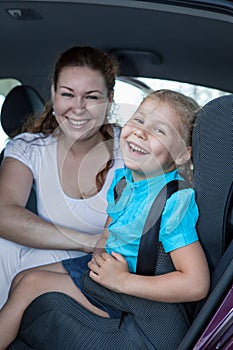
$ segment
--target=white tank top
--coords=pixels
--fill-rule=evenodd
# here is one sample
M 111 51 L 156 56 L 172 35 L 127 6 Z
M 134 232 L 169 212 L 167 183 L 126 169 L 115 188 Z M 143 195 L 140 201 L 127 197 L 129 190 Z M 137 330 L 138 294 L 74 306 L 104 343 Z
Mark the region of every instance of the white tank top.
M 96 234 L 101 233 L 105 225 L 107 216 L 106 212 L 107 202 L 106 197 L 107 191 L 111 183 L 115 169 L 123 166 L 119 144 L 119 136 L 120 132 L 119 128 L 114 128 L 114 163 L 112 167 L 109 171 L 104 185 L 101 191 L 97 194 L 87 199 L 77 199 L 71 198 L 65 194 L 61 186 L 58 170 L 57 157 L 57 138 L 51 135 L 45 138 L 41 138 L 41 134 L 24 133 L 15 137 L 7 143 L 4 153 L 4 157 L 12 157 L 19 160 L 29 168 L 32 172 L 34 180 L 34 184 L 37 196 L 38 215 L 48 221 L 56 224 L 75 229 L 82 232 L 90 234 Z

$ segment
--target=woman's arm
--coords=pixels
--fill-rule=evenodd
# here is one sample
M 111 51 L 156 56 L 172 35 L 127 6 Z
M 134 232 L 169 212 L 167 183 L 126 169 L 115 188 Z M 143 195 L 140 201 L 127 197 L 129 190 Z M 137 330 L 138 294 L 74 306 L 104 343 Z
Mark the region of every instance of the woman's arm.
M 158 276 L 143 276 L 130 273 L 126 261 L 120 254 L 112 253 L 112 257 L 105 252 L 101 257 L 96 257 L 95 264 L 88 264 L 91 270 L 90 277 L 97 282 L 110 289 L 119 293 L 123 293 L 156 301 L 165 302 L 187 302 L 196 301 L 204 298 L 208 293 L 210 281 L 208 266 L 204 253 L 199 242 L 196 242 L 184 247 L 174 250 L 170 254 L 174 264 L 176 271 Z
M 21 162 L 12 158 L 5 158 L 0 171 L 0 237 L 13 241 L 17 243 L 35 248 L 46 249 L 80 250 L 86 252 L 92 252 L 99 235 L 90 235 L 50 223 L 31 212 L 25 208 L 31 189 L 33 178 L 31 171 Z

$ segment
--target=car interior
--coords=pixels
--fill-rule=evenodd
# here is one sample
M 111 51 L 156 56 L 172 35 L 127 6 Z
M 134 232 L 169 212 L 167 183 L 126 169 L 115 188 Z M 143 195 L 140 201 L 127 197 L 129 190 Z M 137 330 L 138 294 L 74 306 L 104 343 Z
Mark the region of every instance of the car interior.
M 231 350 L 233 346 L 233 304 L 231 291 L 233 287 L 233 139 L 233 47 L 232 43 L 233 31 L 233 1 L 223 0 L 196 0 L 190 1 L 180 0 L 148 1 L 122 0 L 96 1 L 92 0 L 74 1 L 19 0 L 9 1 L 0 0 L 0 39 L 1 49 L 0 62 L 0 92 L 4 97 L 1 112 L 1 126 L 8 137 L 21 128 L 22 124 L 27 116 L 42 113 L 46 102 L 50 97 L 50 78 L 53 65 L 60 53 L 71 46 L 88 44 L 102 49 L 116 57 L 120 65 L 119 81 L 135 86 L 144 94 L 151 89 L 157 87 L 162 80 L 166 88 L 168 82 L 178 82 L 187 93 L 186 83 L 192 84 L 192 95 L 201 99 L 203 93 L 197 88 L 204 87 L 220 93 L 209 96 L 204 102 L 193 131 L 194 188 L 196 192 L 200 216 L 197 229 L 211 268 L 211 289 L 207 298 L 197 304 L 192 325 L 177 350 L 210 350 L 214 349 Z M 8 349 L 55 349 L 49 343 L 49 334 L 53 332 L 54 327 L 64 324 L 63 332 L 72 325 L 73 346 L 68 350 L 75 349 L 75 319 L 78 315 L 75 308 L 75 302 L 70 298 L 57 293 L 48 293 L 35 300 L 25 313 L 18 338 Z M 33 189 L 26 207 L 36 213 L 36 198 Z M 65 336 L 59 333 L 60 349 L 67 349 Z M 47 335 L 42 344 L 39 334 L 43 329 L 46 318 Z M 9 87 L 1 83 L 11 78 L 16 79 L 17 84 Z M 147 79 L 153 79 L 155 83 L 152 88 Z M 52 309 L 54 319 L 49 323 L 51 313 Z M 34 330 L 29 326 L 34 323 Z M 0 162 L 3 156 L 3 147 Z

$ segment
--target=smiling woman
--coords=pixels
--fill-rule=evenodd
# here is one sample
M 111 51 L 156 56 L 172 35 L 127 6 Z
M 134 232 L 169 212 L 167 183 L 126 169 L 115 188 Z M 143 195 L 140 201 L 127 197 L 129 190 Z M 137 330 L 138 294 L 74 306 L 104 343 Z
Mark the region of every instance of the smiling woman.
M 97 49 L 86 47 L 74 47 L 61 54 L 55 66 L 54 72 L 52 101 L 47 104 L 47 108 L 38 119 L 30 118 L 24 127 L 24 131 L 8 142 L 4 152 L 4 160 L 1 168 L 0 179 L 0 223 L 0 237 L 1 281 L 0 302 L 3 303 L 7 296 L 10 286 L 10 282 L 17 271 L 29 267 L 60 260 L 65 257 L 76 256 L 92 251 L 98 236 L 104 228 L 106 219 L 106 192 L 109 186 L 115 169 L 122 165 L 119 143 L 120 127 L 108 124 L 108 113 L 112 104 L 114 87 L 118 66 L 107 54 Z M 32 183 L 36 191 L 38 216 L 25 209 Z

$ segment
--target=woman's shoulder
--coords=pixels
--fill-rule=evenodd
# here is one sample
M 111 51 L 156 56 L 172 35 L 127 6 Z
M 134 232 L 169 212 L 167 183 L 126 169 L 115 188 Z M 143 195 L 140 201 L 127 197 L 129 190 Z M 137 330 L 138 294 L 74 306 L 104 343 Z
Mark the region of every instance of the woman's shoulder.
M 41 148 L 41 146 L 47 146 L 49 143 L 54 142 L 52 135 L 46 136 L 44 134 L 40 133 L 30 133 L 26 132 L 18 135 L 8 141 L 5 148 L 4 153 L 4 157 L 8 156 L 9 157 L 19 155 L 23 155 L 21 154 L 26 153 L 30 154 L 35 152 L 36 150 Z
M 42 133 L 33 133 L 25 132 L 16 136 L 12 139 L 7 142 L 6 148 L 18 148 L 26 150 L 30 148 L 36 148 L 39 146 L 46 146 L 56 141 L 56 138 L 51 135 L 45 135 Z
M 50 139 L 51 141 L 51 135 L 45 135 L 42 133 L 35 133 L 26 132 L 19 134 L 15 136 L 12 140 L 14 141 L 21 142 L 19 141 L 30 143 L 32 142 L 36 144 L 42 144 L 47 143 Z
M 30 133 L 26 132 L 16 136 L 8 142 L 5 148 L 4 153 L 4 157 L 10 157 L 18 160 L 29 168 L 34 173 L 35 168 L 39 166 L 44 158 L 44 153 L 43 151 L 48 149 L 48 147 L 45 147 L 57 141 L 52 135 L 46 136 L 42 134 L 38 133 Z M 51 148 L 54 149 L 54 147 Z

